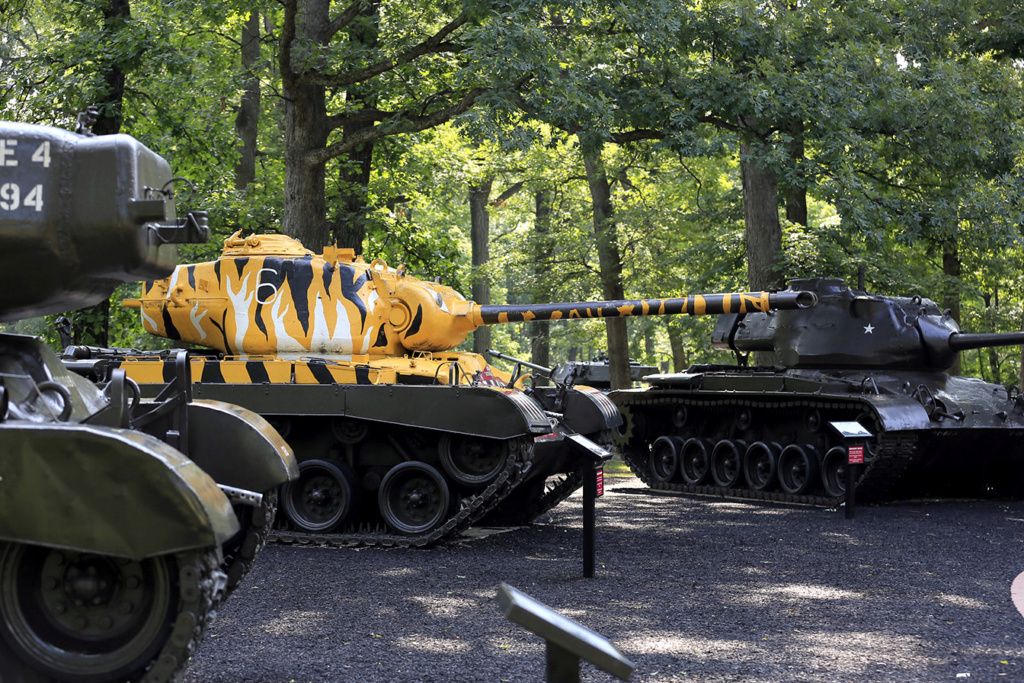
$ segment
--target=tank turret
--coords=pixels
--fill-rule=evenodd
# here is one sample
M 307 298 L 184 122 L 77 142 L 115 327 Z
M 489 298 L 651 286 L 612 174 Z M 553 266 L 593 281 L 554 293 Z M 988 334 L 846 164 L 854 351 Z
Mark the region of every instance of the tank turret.
M 351 250 L 327 247 L 321 255 L 313 254 L 294 239 L 281 235 L 255 235 L 241 239 L 237 234 L 226 240 L 223 255 L 218 261 L 179 267 L 169 279 L 146 283 L 142 298 L 124 303 L 141 309 L 145 329 L 151 333 L 212 348 L 233 355 L 319 356 L 345 359 L 399 357 L 414 352 L 439 352 L 453 350 L 478 326 L 526 321 L 654 315 L 744 313 L 813 306 L 815 295 L 798 291 L 699 295 L 677 298 L 515 306 L 481 305 L 465 299 L 451 287 L 411 277 L 403 267 L 391 268 L 381 259 L 366 263 Z
M 984 347 L 1024 344 L 1024 332 L 988 334 L 964 334 L 950 315 L 941 311 L 933 301 L 919 297 L 892 297 L 851 290 L 842 280 L 830 278 L 791 279 L 790 290 L 814 292 L 819 300 L 813 311 L 787 310 L 774 315 L 753 314 L 724 315 L 717 319 L 712 341 L 716 348 L 744 353 L 755 351 L 774 351 L 781 366 L 792 368 L 857 368 L 946 369 L 952 366 L 960 351 Z
M 84 307 L 106 299 L 117 284 L 145 278 L 166 277 L 176 265 L 176 243 L 205 242 L 208 238 L 206 212 L 189 212 L 183 219 L 176 218 L 171 168 L 165 160 L 128 135 L 85 136 L 53 128 L 0 121 L 0 238 L 0 270 L 18 284 L 0 289 L 0 322 Z

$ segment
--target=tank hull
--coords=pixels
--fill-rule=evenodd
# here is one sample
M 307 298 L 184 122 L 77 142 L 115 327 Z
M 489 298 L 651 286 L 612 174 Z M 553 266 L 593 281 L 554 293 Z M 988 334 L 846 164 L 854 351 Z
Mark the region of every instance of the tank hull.
M 473 354 L 448 353 L 358 364 L 333 359 L 227 358 L 196 352 L 190 359 L 193 398 L 233 404 L 261 415 L 281 433 L 295 453 L 302 473 L 298 481 L 280 488 L 281 510 L 273 536 L 282 543 L 427 547 L 452 538 L 473 524 L 524 525 L 558 504 L 581 486 L 583 467 L 592 467 L 595 455 L 569 437 L 579 435 L 605 449 L 611 447 L 611 433 L 622 421 L 616 408 L 601 391 L 581 386 L 561 394 L 556 388 L 539 388 L 526 392 L 493 375 L 483 359 Z M 106 375 L 120 369 L 139 384 L 143 397 L 153 396 L 176 371 L 168 355 L 118 352 L 77 348 L 67 362 L 79 372 Z
M 649 388 L 613 392 L 611 397 L 622 412 L 626 423 L 616 436 L 616 446 L 635 473 L 650 486 L 659 489 L 828 506 L 839 504 L 845 493 L 846 459 L 843 439 L 829 423 L 857 421 L 871 434 L 857 481 L 857 500 L 879 502 L 921 495 L 1020 495 L 1024 472 L 1024 422 L 1021 403 L 1002 386 L 934 371 L 813 370 L 696 366 L 681 374 L 648 376 Z

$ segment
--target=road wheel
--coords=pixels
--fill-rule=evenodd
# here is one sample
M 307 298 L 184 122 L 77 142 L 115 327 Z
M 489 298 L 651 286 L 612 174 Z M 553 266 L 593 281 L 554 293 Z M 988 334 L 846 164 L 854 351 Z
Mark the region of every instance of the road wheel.
M 354 508 L 354 498 L 356 489 L 353 485 L 355 476 L 346 464 L 323 460 L 307 460 L 299 464 L 299 478 L 281 486 L 281 506 L 288 521 L 299 530 L 311 533 L 327 533 L 338 527 L 346 521 Z
M 416 461 L 407 461 L 393 467 L 382 480 L 378 496 L 379 509 L 387 524 L 400 534 L 413 535 L 425 533 L 442 524 L 449 516 L 452 500 L 446 481 L 438 470 L 424 463 Z
M 218 569 L 215 550 L 193 551 L 150 558 L 140 561 L 18 543 L 0 544 L 0 661 L 0 674 L 7 680 L 54 680 L 75 683 L 140 679 L 148 670 L 153 680 L 167 680 L 184 667 L 206 628 L 207 619 L 223 594 L 225 575 Z

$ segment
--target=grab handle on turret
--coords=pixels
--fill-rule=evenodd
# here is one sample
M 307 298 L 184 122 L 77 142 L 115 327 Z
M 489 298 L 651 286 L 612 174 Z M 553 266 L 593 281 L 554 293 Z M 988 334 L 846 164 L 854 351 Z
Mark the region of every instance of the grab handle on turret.
M 184 218 L 176 219 L 171 223 L 153 225 L 151 229 L 158 237 L 162 244 L 181 244 L 204 243 L 208 241 L 210 233 L 208 211 L 189 210 Z

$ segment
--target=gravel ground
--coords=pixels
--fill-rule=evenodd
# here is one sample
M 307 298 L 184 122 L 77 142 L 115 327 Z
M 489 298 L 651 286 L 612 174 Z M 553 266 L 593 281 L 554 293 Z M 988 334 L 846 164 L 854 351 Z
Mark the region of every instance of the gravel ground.
M 632 477 L 606 478 L 606 494 L 598 500 L 597 571 L 594 579 L 582 579 L 582 499 L 577 493 L 539 524 L 426 551 L 268 546 L 252 574 L 222 609 L 184 677 L 186 682 L 455 681 L 544 681 L 544 641 L 504 618 L 496 600 L 498 584 L 505 581 L 609 639 L 637 666 L 632 681 L 863 681 L 1024 680 L 1024 621 L 1010 600 L 1010 584 L 1024 568 L 1024 501 L 941 501 L 858 508 L 854 521 L 834 510 L 759 505 L 719 499 L 654 494 Z M 614 681 L 614 677 L 584 662 L 583 681 Z

